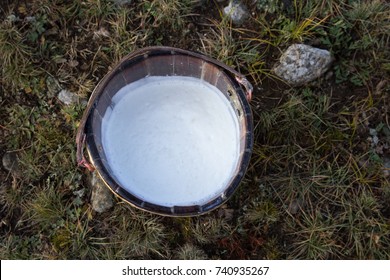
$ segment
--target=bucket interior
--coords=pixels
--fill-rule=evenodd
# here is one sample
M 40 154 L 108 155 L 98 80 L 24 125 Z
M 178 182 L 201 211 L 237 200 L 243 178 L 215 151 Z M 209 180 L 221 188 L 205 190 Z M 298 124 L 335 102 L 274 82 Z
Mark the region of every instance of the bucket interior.
M 129 60 L 124 61 L 110 73 L 106 75 L 96 90 L 100 91 L 94 107 L 89 116 L 86 127 L 86 139 L 88 152 L 92 162 L 100 175 L 110 189 L 126 201 L 139 208 L 159 214 L 177 216 L 187 216 L 205 213 L 217 207 L 226 201 L 233 193 L 238 186 L 248 166 L 252 148 L 253 129 L 251 111 L 243 90 L 231 75 L 225 70 L 211 63 L 196 57 L 176 51 L 169 51 L 165 50 L 138 56 Z M 208 201 L 199 205 L 164 206 L 149 202 L 131 193 L 121 186 L 109 164 L 102 142 L 102 122 L 108 107 L 114 108 L 113 98 L 122 88 L 143 78 L 152 76 L 179 76 L 196 78 L 218 88 L 229 102 L 233 109 L 238 122 L 239 140 L 239 154 L 237 164 L 230 180 L 221 192 Z

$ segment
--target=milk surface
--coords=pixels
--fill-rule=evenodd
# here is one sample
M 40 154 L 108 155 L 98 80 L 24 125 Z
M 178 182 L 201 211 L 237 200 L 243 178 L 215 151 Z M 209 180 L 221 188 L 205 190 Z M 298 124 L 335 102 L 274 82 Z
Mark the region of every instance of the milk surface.
M 206 202 L 220 194 L 229 182 L 238 163 L 239 147 L 239 135 L 238 122 L 232 107 L 229 102 L 217 88 L 196 78 L 176 76 L 166 76 L 162 77 L 147 77 L 126 86 L 119 90 L 112 100 L 112 107 L 107 109 L 102 125 L 102 143 L 109 164 L 119 184 L 132 194 L 146 201 L 165 206 L 184 206 L 201 204 Z

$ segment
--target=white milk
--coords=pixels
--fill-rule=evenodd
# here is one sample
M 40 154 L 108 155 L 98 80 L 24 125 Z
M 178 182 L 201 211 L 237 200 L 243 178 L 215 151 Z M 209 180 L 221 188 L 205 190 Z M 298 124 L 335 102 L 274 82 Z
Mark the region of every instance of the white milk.
M 133 194 L 149 202 L 165 206 L 181 206 L 203 204 L 221 193 L 226 185 L 230 180 L 237 165 L 239 150 L 239 140 L 238 122 L 230 103 L 217 88 L 205 82 L 195 78 L 174 76 L 167 77 L 147 77 L 124 87 L 113 97 L 113 109 L 108 108 L 103 120 L 102 129 L 103 146 L 110 166 L 120 185 Z

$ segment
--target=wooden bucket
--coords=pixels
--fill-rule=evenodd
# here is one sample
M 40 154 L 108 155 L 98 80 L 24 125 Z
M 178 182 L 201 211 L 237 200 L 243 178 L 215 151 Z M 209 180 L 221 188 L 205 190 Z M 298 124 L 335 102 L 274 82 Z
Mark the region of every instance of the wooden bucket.
M 170 47 L 148 47 L 134 52 L 121 60 L 98 84 L 91 96 L 79 126 L 76 140 L 77 146 L 77 158 L 79 165 L 86 167 L 91 171 L 95 170 L 111 191 L 128 203 L 140 209 L 166 216 L 194 216 L 206 213 L 220 206 L 230 198 L 239 185 L 249 164 L 253 145 L 253 128 L 252 115 L 249 102 L 252 92 L 252 87 L 245 77 L 231 68 L 215 60 L 201 54 Z M 107 159 L 102 141 L 102 121 L 108 108 L 113 106 L 112 99 L 119 90 L 129 84 L 149 76 L 175 76 L 192 77 L 216 87 L 222 93 L 234 110 L 239 125 L 239 153 L 238 162 L 230 179 L 222 189 L 222 191 L 205 202 L 197 204 L 185 205 L 175 205 L 167 206 L 154 203 L 138 196 L 122 185 L 116 177 Z M 84 157 L 84 145 L 87 149 L 89 161 Z

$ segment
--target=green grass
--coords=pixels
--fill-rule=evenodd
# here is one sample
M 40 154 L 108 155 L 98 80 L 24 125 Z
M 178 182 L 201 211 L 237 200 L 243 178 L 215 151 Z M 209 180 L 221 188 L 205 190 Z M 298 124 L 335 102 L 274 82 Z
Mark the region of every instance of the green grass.
M 390 24 L 390 7 L 386 0 L 351 0 L 281 1 L 275 0 L 246 1 L 252 14 L 243 26 L 234 26 L 222 13 L 222 6 L 211 1 L 201 6 L 197 0 L 134 1 L 124 6 L 116 6 L 111 1 L 97 0 L 80 1 L 40 0 L 36 1 L 14 1 L 0 9 L 0 157 L 7 151 L 16 151 L 23 176 L 0 169 L 0 259 L 390 259 L 390 178 L 384 168 L 385 159 L 390 157 Z M 137 210 L 116 199 L 115 206 L 106 213 L 99 214 L 91 209 L 90 174 L 76 166 L 74 137 L 87 99 L 98 82 L 118 60 L 132 51 L 149 45 L 169 45 L 204 53 L 237 69 L 250 79 L 255 89 L 252 105 L 255 124 L 255 144 L 249 169 L 239 189 L 226 205 L 204 216 L 189 218 L 166 218 Z M 272 74 L 271 69 L 281 53 L 292 43 L 303 43 L 330 50 L 335 58 L 328 78 L 323 77 L 305 86 L 291 88 Z M 74 92 L 81 102 L 65 107 L 50 90 L 54 84 Z M 378 143 L 373 144 L 373 130 L 378 138 Z

